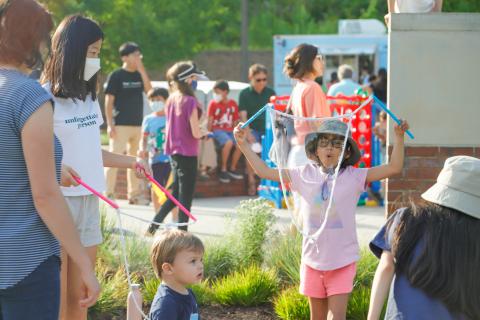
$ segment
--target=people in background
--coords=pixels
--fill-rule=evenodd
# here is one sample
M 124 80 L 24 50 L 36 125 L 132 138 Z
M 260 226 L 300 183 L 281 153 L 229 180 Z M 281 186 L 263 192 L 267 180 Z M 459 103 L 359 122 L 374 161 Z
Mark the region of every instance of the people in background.
M 212 134 L 215 141 L 221 149 L 221 163 L 219 177 L 220 182 L 225 183 L 229 183 L 231 179 L 243 179 L 243 173 L 238 170 L 237 166 L 242 153 L 235 145 L 235 141 L 233 135 L 234 126 L 239 122 L 239 116 L 238 107 L 235 101 L 228 98 L 230 89 L 227 81 L 223 80 L 218 80 L 213 87 L 214 95 L 214 99 L 209 103 L 208 110 L 208 129 Z M 230 167 L 227 171 L 228 162 L 231 158 Z M 232 148 L 234 150 L 232 156 L 231 155 Z
M 147 94 L 152 87 L 149 78 L 142 61 L 143 57 L 141 53 L 140 48 L 136 43 L 130 42 L 126 42 L 120 46 L 119 53 L 123 64 L 121 68 L 116 70 L 109 75 L 105 92 L 105 113 L 107 124 L 107 128 L 110 140 L 109 151 L 116 153 L 123 153 L 126 151 L 129 156 L 137 156 L 138 146 L 141 136 L 141 128 L 143 117 L 143 93 Z M 142 194 L 139 182 L 135 176 L 135 171 L 129 170 L 127 175 L 128 197 L 130 204 L 144 204 L 148 203 Z M 107 186 L 106 194 L 110 197 L 114 196 L 117 172 L 117 168 L 110 168 L 106 170 Z
M 353 75 L 353 68 L 349 65 L 345 64 L 338 67 L 338 74 L 339 82 L 335 84 L 330 87 L 327 93 L 328 96 L 335 96 L 339 95 L 352 96 L 356 94 L 356 92 L 361 86 L 352 79 Z
M 268 80 L 268 71 L 266 67 L 260 64 L 253 64 L 249 69 L 249 74 L 250 86 L 241 91 L 239 97 L 239 103 L 240 119 L 244 122 L 262 108 L 265 104 L 269 103 L 270 96 L 275 96 L 275 91 L 267 86 Z M 248 126 L 248 135 L 247 139 L 250 145 L 255 145 L 254 150 L 261 152 L 261 147 L 262 137 L 265 133 L 265 114 L 262 114 Z M 247 164 L 248 186 L 248 195 L 256 195 L 256 180 L 254 172 L 249 164 Z

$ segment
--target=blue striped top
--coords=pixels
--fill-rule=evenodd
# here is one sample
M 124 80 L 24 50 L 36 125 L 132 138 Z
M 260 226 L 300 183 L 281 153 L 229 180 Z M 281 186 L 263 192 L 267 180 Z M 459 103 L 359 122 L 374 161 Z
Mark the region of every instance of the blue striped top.
M 39 264 L 52 255 L 59 255 L 59 244 L 43 222 L 35 209 L 26 164 L 23 153 L 21 137 L 22 128 L 33 113 L 46 102 L 51 101 L 51 97 L 38 83 L 19 72 L 12 70 L 0 69 L 0 290 L 13 286 L 34 271 Z M 55 147 L 55 156 L 57 179 L 60 178 L 62 151 L 60 143 L 56 137 L 52 136 L 52 141 Z

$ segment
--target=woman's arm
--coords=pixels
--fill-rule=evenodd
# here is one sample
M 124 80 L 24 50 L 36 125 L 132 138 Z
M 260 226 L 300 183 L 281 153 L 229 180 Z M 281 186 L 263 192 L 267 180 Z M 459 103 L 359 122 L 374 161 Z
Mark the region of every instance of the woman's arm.
M 234 130 L 234 136 L 238 146 L 254 170 L 257 175 L 261 178 L 280 182 L 279 171 L 269 167 L 260 159 L 256 153 L 252 151 L 249 144 L 247 140 L 248 129 L 242 129 L 241 126 L 243 123 L 239 123 Z M 283 174 L 284 182 L 289 182 L 288 174 Z
M 81 242 L 67 205 L 58 185 L 56 178 L 53 143 L 53 109 L 51 103 L 46 103 L 33 113 L 22 128 L 21 136 L 24 155 L 29 177 L 34 203 L 39 215 L 53 235 L 57 238 L 62 246 L 81 271 L 81 276 L 88 293 L 80 302 L 82 306 L 87 307 L 95 304 L 100 292 L 100 286 L 96 278 L 93 266 Z
M 395 270 L 393 255 L 388 251 L 383 251 L 380 260 L 379 264 L 377 267 L 372 286 L 368 316 L 368 320 L 379 320 L 383 307 L 385 301 L 388 295 L 391 284 Z
M 389 163 L 381 166 L 373 167 L 368 170 L 366 181 L 367 183 L 387 178 L 397 174 L 401 173 L 404 163 L 404 133 L 409 129 L 409 125 L 406 121 L 402 121 L 401 125 L 395 125 L 395 141 Z
M 137 160 L 137 158 L 132 156 L 124 155 L 119 154 L 104 150 L 102 150 L 102 154 L 103 162 L 104 167 L 125 168 L 134 170 L 137 178 L 145 178 L 145 175 L 142 169 L 144 169 L 147 173 L 151 175 L 151 170 L 148 164 L 145 160 Z

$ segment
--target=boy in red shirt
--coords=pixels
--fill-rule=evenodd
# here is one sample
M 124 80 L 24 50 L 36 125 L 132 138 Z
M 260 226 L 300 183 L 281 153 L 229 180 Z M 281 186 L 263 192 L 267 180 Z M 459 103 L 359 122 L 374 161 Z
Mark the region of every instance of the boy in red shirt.
M 239 121 L 239 113 L 237 103 L 233 100 L 228 98 L 229 90 L 228 82 L 224 80 L 218 80 L 215 84 L 213 89 L 214 93 L 214 99 L 209 103 L 208 110 L 208 130 L 212 132 L 214 140 L 222 147 L 221 167 L 221 171 L 219 175 L 219 180 L 224 183 L 229 183 L 231 178 L 236 179 L 243 179 L 243 175 L 237 168 L 238 162 L 242 154 L 238 147 L 235 147 L 229 171 L 227 171 L 227 165 L 230 154 L 235 142 L 233 135 L 233 129 Z

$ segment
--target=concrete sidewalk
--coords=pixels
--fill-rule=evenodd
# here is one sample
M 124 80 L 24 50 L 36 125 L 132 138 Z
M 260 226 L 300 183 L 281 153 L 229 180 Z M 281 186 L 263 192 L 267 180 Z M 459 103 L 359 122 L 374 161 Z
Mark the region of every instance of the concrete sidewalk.
M 222 197 L 220 198 L 201 198 L 193 200 L 192 213 L 198 219 L 197 223 L 189 226 L 189 230 L 198 235 L 204 240 L 211 238 L 220 238 L 235 224 L 236 214 L 235 208 L 239 205 L 241 200 L 254 199 L 251 197 Z M 358 207 L 356 216 L 358 237 L 361 246 L 367 245 L 385 221 L 383 207 Z M 141 218 L 149 220 L 153 219 L 154 211 L 152 206 L 130 205 L 124 200 L 117 200 L 122 212 Z M 122 216 L 122 224 L 125 229 L 136 234 L 143 236 L 148 226 L 148 224 L 130 217 Z M 275 209 L 274 213 L 277 218 L 275 228 L 281 230 L 289 228 L 291 220 L 289 211 L 285 209 Z M 114 221 L 116 221 L 116 214 L 114 210 L 110 208 L 107 211 L 107 216 Z M 167 217 L 167 222 L 171 222 L 170 217 Z

